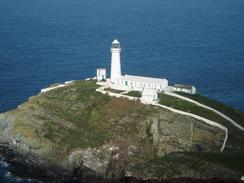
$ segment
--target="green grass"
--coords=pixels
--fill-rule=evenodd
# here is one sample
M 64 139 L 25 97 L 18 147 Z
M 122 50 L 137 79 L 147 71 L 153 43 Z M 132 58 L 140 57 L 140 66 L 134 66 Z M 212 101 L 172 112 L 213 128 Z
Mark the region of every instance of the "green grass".
M 96 92 L 97 87 L 96 82 L 91 80 L 92 81 L 76 81 L 71 85 L 46 92 L 33 97 L 15 112 L 21 115 L 18 120 L 27 123 L 22 114 L 27 113 L 31 120 L 40 122 L 43 126 L 34 126 L 35 122 L 30 124 L 37 135 L 56 144 L 58 147 L 62 147 L 69 152 L 77 148 L 97 147 L 114 139 L 119 137 L 127 139 L 134 139 L 135 135 L 138 135 L 138 131 L 142 129 L 144 124 L 141 118 L 145 114 L 149 115 L 147 111 L 140 102 L 131 100 L 113 97 Z M 26 131 L 21 125 L 19 130 Z M 31 113 L 29 114 L 31 108 L 33 108 Z M 126 121 L 121 119 L 126 117 Z M 121 91 L 113 91 L 114 92 L 123 92 Z M 38 130 L 34 128 L 37 127 Z
M 160 104 L 168 106 L 172 108 L 195 114 L 200 116 L 211 120 L 219 123 L 223 125 L 229 129 L 229 138 L 227 142 L 227 145 L 232 144 L 241 145 L 244 149 L 243 137 L 244 139 L 244 133 L 242 132 L 231 124 L 231 123 L 212 111 L 209 110 L 196 105 L 190 102 L 171 96 L 166 95 L 162 93 L 159 96 L 160 100 Z
M 193 158 L 197 158 L 201 160 L 208 161 L 208 162 L 216 164 L 233 170 L 240 171 L 244 172 L 244 152 L 227 152 L 229 151 L 222 153 L 213 152 L 195 153 L 185 153 L 186 155 L 191 157 Z
M 27 135 L 25 137 L 35 138 L 39 137 L 46 142 L 50 142 L 67 153 L 77 148 L 97 147 L 115 139 L 124 139 L 133 141 L 136 140 L 139 144 L 146 137 L 145 133 L 147 128 L 147 120 L 149 116 L 155 116 L 158 112 L 158 108 L 142 104 L 138 101 L 133 101 L 123 98 L 112 97 L 96 92 L 96 81 L 76 81 L 71 85 L 46 92 L 33 97 L 16 109 L 10 112 L 15 116 L 13 124 L 15 124 L 18 131 Z M 233 145 L 238 147 L 243 145 L 243 136 L 241 136 L 239 131 L 219 116 L 212 112 L 185 101 L 172 97 L 161 94 L 160 99 L 161 103 L 178 109 L 201 115 L 205 117 L 221 123 L 230 128 L 230 134 L 228 142 L 229 146 Z M 139 93 L 133 93 L 134 96 Z
M 126 95 L 134 97 L 136 97 L 140 98 L 142 96 L 141 92 L 137 91 L 131 91 L 127 93 L 126 94 Z
M 110 88 L 106 88 L 103 90 L 108 91 L 115 93 L 120 93 L 124 91 L 122 90 L 118 90 Z
M 164 105 L 180 110 L 191 113 L 196 114 L 198 115 L 214 121 L 225 122 L 225 120 L 221 117 L 213 112 L 209 110 L 196 105 L 192 103 L 175 97 L 163 94 L 160 94 L 159 96 L 160 100 L 160 104 Z
M 175 92 L 178 94 L 194 100 L 198 102 L 213 108 L 223 113 L 234 120 L 235 121 L 239 123 L 240 125 L 244 125 L 244 113 L 243 113 L 237 109 L 234 108 L 230 106 L 228 106 L 222 103 L 209 98 L 198 94 L 193 95 L 185 93 L 179 92 Z
M 74 85 L 64 88 L 57 89 L 47 93 L 43 95 L 44 103 L 42 103 L 42 107 L 48 112 L 50 116 L 56 116 L 56 118 L 60 118 L 64 123 L 71 124 L 72 128 L 63 129 L 64 135 L 60 141 L 59 139 L 59 143 L 64 145 L 71 149 L 76 147 L 80 147 L 95 146 L 109 140 L 111 135 L 105 132 L 103 128 L 99 127 L 95 128 L 91 126 L 95 121 L 99 121 L 102 114 L 100 113 L 94 113 L 99 107 L 110 100 L 108 96 L 95 92 L 95 90 L 97 87 L 95 81 L 79 81 Z M 46 137 L 52 139 L 52 134 L 55 134 L 55 129 L 59 134 L 58 130 L 62 129 L 58 129 L 50 128 L 53 126 L 49 126 L 47 132 Z
M 174 152 L 176 153 L 171 153 L 164 156 L 160 158 L 155 158 L 138 164 L 133 167 L 133 170 L 140 174 L 142 174 L 145 172 L 157 177 L 165 176 L 166 175 L 170 177 L 172 175 L 177 175 L 181 176 L 185 170 L 191 170 L 195 172 L 200 172 L 204 174 L 206 169 L 212 166 L 217 168 L 219 166 L 226 168 L 230 170 L 240 172 L 244 172 L 244 152 L 222 152 L 224 153 L 218 152 Z M 211 169 L 214 170 L 216 169 Z
M 188 163 L 184 160 L 185 158 L 186 157 L 190 157 L 190 159 L 195 160 L 197 160 L 196 159 L 200 161 L 202 160 L 213 164 L 220 165 L 227 168 L 237 171 L 244 171 L 244 152 L 231 152 L 227 151 L 228 152 L 188 152 L 178 153 L 174 153 L 167 155 L 162 158 L 161 157 L 161 161 L 173 161 L 177 160 L 178 161 L 176 157 L 180 157 L 177 155 L 181 155 L 182 164 L 183 163 Z

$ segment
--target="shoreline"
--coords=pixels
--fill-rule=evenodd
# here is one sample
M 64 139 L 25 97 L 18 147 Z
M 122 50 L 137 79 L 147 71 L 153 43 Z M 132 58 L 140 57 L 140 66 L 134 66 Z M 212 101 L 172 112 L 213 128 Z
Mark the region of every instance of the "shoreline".
M 9 127 L 11 127 L 6 124 L 12 124 L 4 120 L 2 122 L 2 128 L 7 130 L 5 132 L 6 137 L 1 140 L 0 145 L 0 154 L 4 157 L 3 161 L 8 163 L 8 169 L 12 175 L 20 177 L 24 179 L 36 179 L 45 182 L 95 182 L 99 181 L 107 183 L 112 182 L 126 182 L 130 183 L 135 182 L 153 182 L 157 183 L 164 182 L 175 182 L 180 181 L 184 179 L 194 182 L 198 181 L 205 182 L 213 182 L 212 177 L 215 177 L 215 175 L 209 177 L 205 177 L 199 174 L 201 176 L 196 176 L 193 174 L 180 174 L 173 176 L 169 176 L 165 179 L 161 181 L 160 177 L 156 180 L 149 180 L 156 177 L 147 177 L 148 181 L 142 180 L 138 178 L 143 178 L 136 175 L 132 175 L 135 177 L 125 177 L 126 174 L 115 179 L 111 173 L 111 177 L 104 176 L 104 178 L 90 167 L 84 166 L 81 158 L 81 162 L 80 167 L 76 166 L 72 167 L 72 171 L 69 170 L 69 168 L 60 163 L 52 161 L 47 157 L 41 156 L 38 152 L 33 154 L 32 153 L 31 149 L 35 151 L 34 147 L 29 148 L 25 148 L 20 151 L 18 150 L 19 145 L 26 145 L 26 140 L 21 141 L 21 137 L 14 138 L 8 134 Z M 84 82 L 77 82 L 67 84 L 72 88 L 60 88 L 57 92 L 65 90 L 69 99 L 70 97 L 69 95 L 75 96 L 79 95 L 76 92 L 80 93 L 80 90 L 74 90 L 73 88 L 78 88 L 91 87 L 90 90 L 94 90 L 97 86 L 95 86 L 94 82 L 90 83 Z M 49 93 L 43 92 L 46 94 L 41 94 L 37 96 L 30 97 L 29 101 L 22 105 L 20 109 L 24 109 L 29 112 L 29 105 L 33 107 L 33 104 L 38 105 L 38 100 L 43 99 L 48 96 Z M 238 181 L 239 175 L 234 177 L 230 176 L 232 178 L 231 182 Z M 229 180 L 218 178 L 214 178 L 214 181 L 218 180 L 219 181 L 227 181 Z M 57 95 L 53 90 L 50 94 Z M 190 177 L 179 177 L 183 175 L 186 175 Z M 107 169 L 108 172 L 113 171 L 112 169 Z M 97 93 L 94 93 L 94 96 L 97 97 Z M 90 96 L 90 93 L 87 92 L 87 95 Z M 35 114 L 39 114 L 37 110 Z M 23 115 L 23 113 L 19 113 L 19 115 Z M 27 126 L 23 126 L 24 130 Z M 75 101 L 78 103 L 81 101 Z M 50 156 L 51 158 L 56 156 Z M 75 93 L 70 93 L 73 91 Z M 103 95 L 100 96 L 104 97 Z M 11 140 L 12 138 L 13 142 Z

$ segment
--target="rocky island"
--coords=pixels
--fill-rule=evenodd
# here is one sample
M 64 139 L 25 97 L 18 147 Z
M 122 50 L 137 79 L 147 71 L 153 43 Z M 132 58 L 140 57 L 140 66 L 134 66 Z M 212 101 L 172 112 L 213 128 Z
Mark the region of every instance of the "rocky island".
M 143 104 L 138 100 L 130 100 L 125 97 L 118 98 L 97 92 L 98 85 L 94 79 L 87 81 L 75 81 L 59 88 L 30 97 L 28 101 L 20 105 L 16 109 L 0 114 L 0 150 L 1 154 L 9 164 L 11 172 L 20 176 L 36 178 L 45 182 L 59 182 L 72 181 L 85 182 L 97 180 L 119 180 L 125 178 L 135 178 L 139 180 L 153 180 L 157 181 L 174 178 L 189 177 L 195 179 L 210 179 L 214 178 L 238 180 L 244 175 L 244 133 L 224 118 L 211 111 L 174 97 L 160 93 L 160 103 L 171 108 L 198 115 L 223 125 L 228 131 L 223 130 L 217 127 L 208 124 L 199 119 L 156 106 Z M 239 111 L 227 106 L 199 95 L 190 95 L 192 99 L 210 106 L 226 114 L 241 125 L 244 120 L 244 115 Z M 138 93 L 133 92 L 126 94 L 137 97 Z M 224 141 L 226 146 L 221 151 Z

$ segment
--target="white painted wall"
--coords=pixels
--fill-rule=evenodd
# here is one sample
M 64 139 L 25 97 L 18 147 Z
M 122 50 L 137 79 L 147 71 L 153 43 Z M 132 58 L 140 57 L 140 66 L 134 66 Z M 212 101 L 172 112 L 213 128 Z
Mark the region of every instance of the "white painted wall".
M 156 84 L 147 82 L 131 81 L 130 80 L 128 81 L 123 79 L 115 79 L 115 80 L 110 87 L 115 89 L 122 90 L 128 90 L 141 91 L 141 92 L 145 89 L 155 89 L 161 92 L 162 91 L 163 91 L 167 88 L 168 84 L 168 81 L 167 81 L 164 83 L 160 84 Z M 127 81 L 127 85 L 126 86 L 126 81 Z
M 44 93 L 52 90 L 58 88 L 64 87 L 67 85 L 63 84 L 61 84 L 54 87 L 51 87 L 43 89 L 41 89 L 41 93 Z
M 157 90 L 153 89 L 144 89 L 142 93 L 142 95 L 141 100 L 147 103 L 147 102 L 156 101 L 154 102 L 158 101 L 158 94 Z
M 118 40 L 114 40 L 112 43 L 111 54 L 111 76 L 110 78 L 112 83 L 114 83 L 117 78 L 120 78 L 121 74 L 121 69 L 120 54 L 121 50 L 120 46 L 115 48 L 114 49 L 114 45 L 119 44 Z
M 98 68 L 97 71 L 97 77 L 96 77 L 98 81 L 100 81 L 104 79 L 106 79 L 106 69 L 104 68 Z
M 196 94 L 196 88 L 194 86 L 190 89 L 183 88 L 171 86 L 169 86 L 168 89 L 168 91 L 173 92 L 174 91 L 178 92 L 182 92 L 192 94 Z

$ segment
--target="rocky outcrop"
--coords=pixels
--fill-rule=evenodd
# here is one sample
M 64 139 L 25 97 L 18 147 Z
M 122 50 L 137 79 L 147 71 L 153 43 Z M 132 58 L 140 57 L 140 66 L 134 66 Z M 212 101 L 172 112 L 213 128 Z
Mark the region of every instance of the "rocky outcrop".
M 130 101 L 126 99 L 109 97 L 95 92 L 96 86 L 94 81 L 81 82 L 76 82 L 72 85 L 43 93 L 31 98 L 25 103 L 21 105 L 16 109 L 0 115 L 0 133 L 1 153 L 14 167 L 22 166 L 27 173 L 19 172 L 20 168 L 12 168 L 12 172 L 26 176 L 32 176 L 43 179 L 44 176 L 45 181 L 56 180 L 62 181 L 69 180 L 78 180 L 83 181 L 97 178 L 102 179 L 117 179 L 132 176 L 144 179 L 152 178 L 156 175 L 145 172 L 141 174 L 134 168 L 140 165 L 144 162 L 163 157 L 168 154 L 175 152 L 200 152 L 219 151 L 222 145 L 225 134 L 224 131 L 195 119 L 153 106 L 147 105 L 143 105 L 137 101 Z M 194 170 L 179 175 L 193 177 L 196 176 Z M 173 172 L 169 176 L 174 177 Z M 176 177 L 180 176 L 176 173 Z
M 131 173 L 131 176 L 135 177 L 140 178 L 144 177 L 145 173 L 147 175 L 147 179 L 152 180 L 152 179 L 156 180 L 169 179 L 173 177 L 175 178 L 188 177 L 199 179 L 204 179 L 202 180 L 210 179 L 214 177 L 223 179 L 223 180 L 227 179 L 232 179 L 239 180 L 242 175 L 242 171 L 237 171 L 218 164 L 209 162 L 207 159 L 202 158 L 199 154 L 186 153 L 182 153 L 172 153 L 165 156 L 164 157 L 151 160 L 142 162 L 138 164 L 130 169 Z M 212 154 L 207 154 L 210 156 Z

